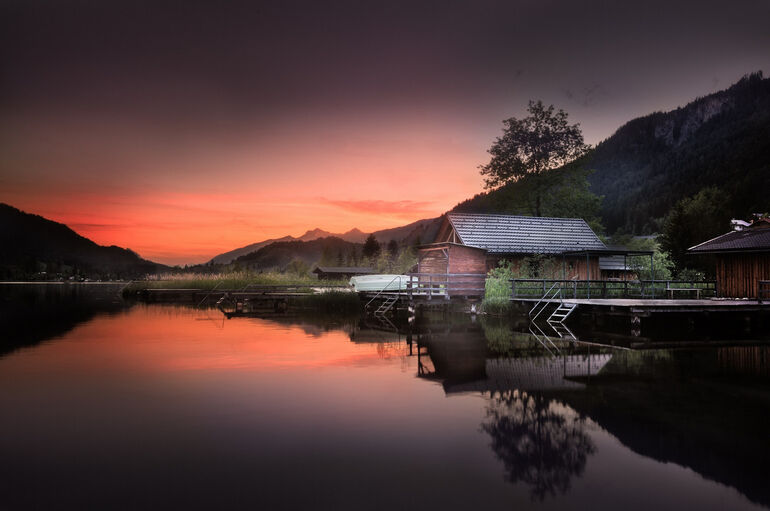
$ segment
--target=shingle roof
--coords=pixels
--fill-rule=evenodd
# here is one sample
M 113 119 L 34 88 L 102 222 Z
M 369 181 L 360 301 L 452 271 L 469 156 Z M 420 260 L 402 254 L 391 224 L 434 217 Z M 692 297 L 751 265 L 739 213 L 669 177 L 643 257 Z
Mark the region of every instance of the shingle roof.
M 447 217 L 463 244 L 484 249 L 491 253 L 518 253 L 531 254 L 535 253 L 556 254 L 568 251 L 577 251 L 591 249 L 602 249 L 606 247 L 584 220 L 575 218 L 558 218 L 456 213 L 449 213 Z
M 754 227 L 756 228 L 749 228 L 739 231 L 733 231 L 704 242 L 688 249 L 688 252 L 699 253 L 724 252 L 737 251 L 770 251 L 770 228 Z

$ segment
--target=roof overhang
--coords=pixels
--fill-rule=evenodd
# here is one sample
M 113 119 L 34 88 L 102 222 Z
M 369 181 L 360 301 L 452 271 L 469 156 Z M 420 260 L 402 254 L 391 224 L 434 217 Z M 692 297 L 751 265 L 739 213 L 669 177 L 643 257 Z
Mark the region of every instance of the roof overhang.
M 688 254 L 697 255 L 709 255 L 720 254 L 743 253 L 770 253 L 770 247 L 758 247 L 760 248 L 740 249 L 710 250 L 696 250 L 688 249 L 687 252 Z
M 562 252 L 560 255 L 585 256 L 610 256 L 614 255 L 635 256 L 649 256 L 654 254 L 654 251 L 650 250 L 631 250 L 607 248 L 605 249 L 592 249 L 569 251 Z
M 489 252 L 486 249 L 463 244 L 459 243 L 449 242 L 439 242 L 437 243 L 424 244 L 414 247 L 418 250 L 426 251 L 439 249 L 446 248 L 449 246 L 456 246 L 466 248 L 473 249 L 485 252 Z

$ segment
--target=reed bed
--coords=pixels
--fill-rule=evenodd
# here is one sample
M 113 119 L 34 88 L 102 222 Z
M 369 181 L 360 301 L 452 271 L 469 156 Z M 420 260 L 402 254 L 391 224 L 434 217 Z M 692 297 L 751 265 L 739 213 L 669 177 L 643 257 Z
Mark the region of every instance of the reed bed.
M 511 309 L 511 290 L 510 283 L 507 278 L 502 278 L 491 276 L 486 279 L 485 286 L 485 295 L 482 304 L 482 310 L 489 314 L 496 314 L 500 315 L 509 313 Z
M 266 273 L 242 272 L 212 273 L 164 273 L 150 276 L 145 280 L 131 282 L 124 289 L 124 293 L 130 293 L 145 289 L 191 289 L 210 290 L 214 289 L 231 290 L 243 289 L 247 286 L 307 286 L 307 288 L 347 285 L 347 280 L 328 280 L 320 281 L 313 276 L 299 276 L 295 274 L 274 272 Z

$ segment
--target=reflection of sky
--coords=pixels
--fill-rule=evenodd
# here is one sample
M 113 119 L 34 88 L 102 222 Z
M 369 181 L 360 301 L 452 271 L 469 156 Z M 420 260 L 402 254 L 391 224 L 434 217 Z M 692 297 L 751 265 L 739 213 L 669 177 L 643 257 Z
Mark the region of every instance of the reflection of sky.
M 527 487 L 505 483 L 502 467 L 490 450 L 488 436 L 479 430 L 490 401 L 477 393 L 446 398 L 441 385 L 416 378 L 416 357 L 403 358 L 405 345 L 353 344 L 344 332 L 332 331 L 310 336 L 300 328 L 259 320 L 210 321 L 206 312 L 173 307 L 137 306 L 124 313 L 94 318 L 52 342 L 17 351 L 0 359 L 0 409 L 13 412 L 0 415 L 0 450 L 3 454 L 0 483 L 4 504 L 11 506 L 68 507 L 169 508 L 314 508 L 525 509 L 532 505 Z M 588 458 L 583 476 L 572 479 L 570 493 L 545 500 L 538 508 L 665 509 L 680 506 L 702 509 L 741 508 L 747 502 L 731 490 L 672 464 L 661 464 L 633 453 L 589 420 L 585 428 L 597 450 Z M 554 404 L 554 411 L 573 418 L 574 410 Z

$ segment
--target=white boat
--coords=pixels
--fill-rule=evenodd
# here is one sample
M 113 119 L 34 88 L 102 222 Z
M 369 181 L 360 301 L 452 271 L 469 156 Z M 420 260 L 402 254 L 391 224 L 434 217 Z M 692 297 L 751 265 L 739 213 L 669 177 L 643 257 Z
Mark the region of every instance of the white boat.
M 415 278 L 408 275 L 379 274 L 377 275 L 364 275 L 351 277 L 349 284 L 356 292 L 385 291 L 393 291 L 406 290 L 410 281 Z

